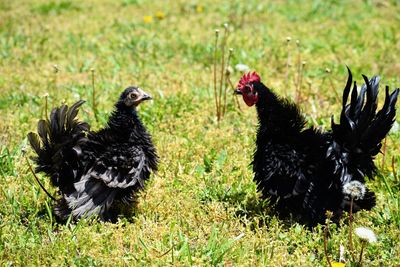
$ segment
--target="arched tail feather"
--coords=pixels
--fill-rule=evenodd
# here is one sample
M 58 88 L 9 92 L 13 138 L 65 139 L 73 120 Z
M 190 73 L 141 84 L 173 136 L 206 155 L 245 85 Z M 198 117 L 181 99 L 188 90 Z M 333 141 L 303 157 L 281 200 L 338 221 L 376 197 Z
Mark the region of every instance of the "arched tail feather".
M 352 76 L 351 72 L 348 68 L 349 76 L 343 94 L 343 101 L 340 119 L 340 124 L 336 124 L 332 118 L 332 131 L 334 139 L 337 143 L 346 148 L 348 152 L 362 153 L 374 156 L 379 152 L 380 144 L 391 128 L 395 118 L 396 111 L 395 106 L 399 92 L 399 89 L 394 90 L 390 95 L 388 87 L 386 87 L 386 93 L 385 102 L 381 110 L 377 112 L 377 98 L 379 91 L 379 84 L 380 80 L 379 76 L 375 76 L 369 80 L 363 75 L 365 83 L 358 92 L 356 83 L 354 81 L 353 89 L 351 90 Z M 351 99 L 348 105 L 347 101 L 351 91 Z
M 67 104 L 53 109 L 50 114 L 49 119 L 43 119 L 38 121 L 37 133 L 29 132 L 27 137 L 31 146 L 37 155 L 32 158 L 36 164 L 35 172 L 43 172 L 50 176 L 53 185 L 59 186 L 60 183 L 59 179 L 63 176 L 59 173 L 66 162 L 65 155 L 69 153 L 65 151 L 72 149 L 79 139 L 84 137 L 86 132 L 89 130 L 89 125 L 84 122 L 79 122 L 76 118 L 80 107 L 85 101 L 80 100 L 68 108 Z

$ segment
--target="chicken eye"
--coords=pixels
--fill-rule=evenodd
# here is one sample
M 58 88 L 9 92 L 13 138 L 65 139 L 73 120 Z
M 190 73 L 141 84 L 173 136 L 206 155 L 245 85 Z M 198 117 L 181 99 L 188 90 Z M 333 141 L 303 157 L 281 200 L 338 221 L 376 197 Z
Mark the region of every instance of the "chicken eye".
M 130 93 L 129 96 L 130 99 L 136 99 L 138 95 L 135 93 Z
M 245 93 L 248 94 L 252 93 L 253 94 L 256 92 L 254 91 L 252 86 L 250 85 L 246 85 L 244 89 L 245 89 Z

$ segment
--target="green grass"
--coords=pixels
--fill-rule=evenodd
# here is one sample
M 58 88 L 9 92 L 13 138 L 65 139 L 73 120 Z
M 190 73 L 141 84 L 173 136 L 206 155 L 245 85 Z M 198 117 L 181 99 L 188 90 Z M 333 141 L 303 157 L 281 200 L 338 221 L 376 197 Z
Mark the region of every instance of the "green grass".
M 399 87 L 400 23 L 400 6 L 397 1 L 238 1 L 153 1 L 138 0 L 98 1 L 2 1 L 0 6 L 0 265 L 75 266 L 219 265 L 228 266 L 325 266 L 322 226 L 310 231 L 292 221 L 279 221 L 271 211 L 268 202 L 259 198 L 249 165 L 254 145 L 256 121 L 255 110 L 241 105 L 242 111 L 237 110 L 229 93 L 227 113 L 219 126 L 216 121 L 212 88 L 212 66 L 214 31 L 228 21 L 231 31 L 227 46 L 235 49 L 231 64 L 243 63 L 260 73 L 263 81 L 282 95 L 295 98 L 298 54 L 295 39 L 300 41 L 301 61 L 306 61 L 301 88 L 302 107 L 310 123 L 328 129 L 331 114 L 338 114 L 340 107 L 336 94 L 340 94 L 346 80 L 345 64 L 349 65 L 360 82 L 362 73 L 369 75 L 380 73 L 385 84 Z M 26 134 L 35 129 L 37 121 L 44 116 L 44 94 L 49 93 L 49 107 L 82 99 L 87 100 L 79 116 L 97 130 L 105 122 L 114 102 L 124 88 L 132 84 L 139 85 L 154 96 L 154 101 L 140 106 L 140 115 L 154 138 L 161 160 L 160 169 L 147 185 L 131 218 L 121 218 L 117 225 L 88 220 L 60 225 L 55 223 L 50 211 L 51 202 L 37 185 L 24 160 L 20 149 L 26 144 Z M 377 192 L 378 202 L 373 211 L 356 213 L 355 226 L 368 226 L 378 234 L 378 243 L 367 247 L 364 266 L 393 266 L 400 263 L 400 210 L 399 181 L 391 171 L 391 156 L 395 157 L 395 167 L 400 164 L 399 149 L 400 134 L 396 132 L 387 139 L 386 161 L 383 167 L 381 154 L 376 161 L 382 174 L 368 184 Z M 344 221 L 341 228 L 332 228 L 327 250 L 336 262 L 339 256 L 339 245 L 347 243 L 348 227 Z M 91 71 L 94 67 L 99 121 L 97 123 L 91 108 Z M 231 76 L 235 83 L 242 74 L 235 72 Z M 145 22 L 144 16 L 152 16 L 152 22 Z M 52 65 L 57 65 L 60 71 L 56 74 Z M 48 181 L 41 177 L 46 187 L 50 189 Z M 288 36 L 293 40 L 287 45 L 286 40 Z M 361 245 L 355 240 L 358 251 Z M 290 64 L 287 70 L 288 53 Z

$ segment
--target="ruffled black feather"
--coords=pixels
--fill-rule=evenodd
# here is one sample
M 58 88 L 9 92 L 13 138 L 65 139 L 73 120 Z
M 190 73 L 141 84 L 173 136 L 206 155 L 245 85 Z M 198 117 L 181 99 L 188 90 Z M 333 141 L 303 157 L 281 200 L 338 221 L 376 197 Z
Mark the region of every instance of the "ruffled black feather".
M 150 136 L 137 115 L 134 107 L 128 107 L 121 104 L 121 98 L 117 103 L 115 109 L 110 118 L 107 126 L 98 132 L 89 132 L 89 124 L 76 119 L 80 107 L 85 101 L 78 101 L 70 107 L 63 105 L 52 110 L 49 119 L 38 121 L 38 134 L 32 132 L 28 134 L 28 139 L 37 156 L 33 158 L 36 164 L 36 172 L 42 172 L 50 178 L 53 185 L 59 189 L 59 198 L 54 207 L 54 213 L 61 220 L 66 220 L 71 215 L 76 219 L 92 215 L 97 215 L 103 220 L 116 219 L 112 216 L 118 214 L 115 210 L 119 203 L 131 204 L 137 192 L 144 187 L 144 183 L 149 177 L 151 172 L 157 170 L 158 158 Z M 127 88 L 121 97 L 127 94 Z
M 325 221 L 325 214 L 327 210 L 333 211 L 337 219 L 344 210 L 348 210 L 349 197 L 343 193 L 343 186 L 347 183 L 353 181 L 365 182 L 365 176 L 373 177 L 376 170 L 373 160 L 375 156 L 379 151 L 382 141 L 388 133 L 394 121 L 396 111 L 395 106 L 399 92 L 399 88 L 390 94 L 387 86 L 385 91 L 386 95 L 382 109 L 376 112 L 380 78 L 376 76 L 369 80 L 363 75 L 364 83 L 359 91 L 353 79 L 350 69 L 348 69 L 348 78 L 343 91 L 343 97 L 342 110 L 340 116 L 340 124 L 336 124 L 332 116 L 331 125 L 332 131 L 323 133 L 313 128 L 305 129 L 305 121 L 298 107 L 294 104 L 277 96 L 260 82 L 252 83 L 258 94 L 260 100 L 256 103 L 259 120 L 259 128 L 257 134 L 256 148 L 252 164 L 255 175 L 254 179 L 263 195 L 277 201 L 276 207 L 280 214 L 291 214 L 301 221 L 313 225 Z M 371 209 L 375 204 L 375 194 L 367 189 L 364 198 L 354 201 L 355 212 L 360 209 Z

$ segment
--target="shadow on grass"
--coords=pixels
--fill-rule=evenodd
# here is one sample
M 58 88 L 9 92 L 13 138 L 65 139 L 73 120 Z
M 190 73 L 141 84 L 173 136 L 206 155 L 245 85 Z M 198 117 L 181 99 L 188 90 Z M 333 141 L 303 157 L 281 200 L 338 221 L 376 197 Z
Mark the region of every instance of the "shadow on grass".
M 133 201 L 130 205 L 126 205 L 122 203 L 116 203 L 113 208 L 109 210 L 106 217 L 101 219 L 96 215 L 88 216 L 87 218 L 75 219 L 70 215 L 66 217 L 62 218 L 55 215 L 54 208 L 51 206 L 55 203 L 52 200 L 40 206 L 34 215 L 29 211 L 22 212 L 20 215 L 20 221 L 23 225 L 28 226 L 33 221 L 47 221 L 53 225 L 55 231 L 59 230 L 58 226 L 62 226 L 72 224 L 78 224 L 80 220 L 85 220 L 89 224 L 102 222 L 105 223 L 111 223 L 115 224 L 121 222 L 123 226 L 127 223 L 132 223 L 136 220 L 136 216 L 138 212 L 138 201 Z M 32 220 L 33 216 L 36 220 Z
M 213 188 L 206 188 L 201 196 L 200 201 L 204 203 L 215 201 L 221 202 L 226 206 L 235 207 L 235 216 L 244 224 L 248 224 L 252 230 L 263 227 L 267 227 L 274 221 L 279 220 L 284 228 L 289 228 L 297 222 L 306 225 L 306 222 L 300 222 L 300 218 L 294 218 L 290 212 L 284 213 L 278 211 L 276 200 L 269 198 L 263 198 L 256 193 L 248 192 L 236 189 L 230 187 L 225 190 L 212 190 L 216 188 L 213 185 Z

